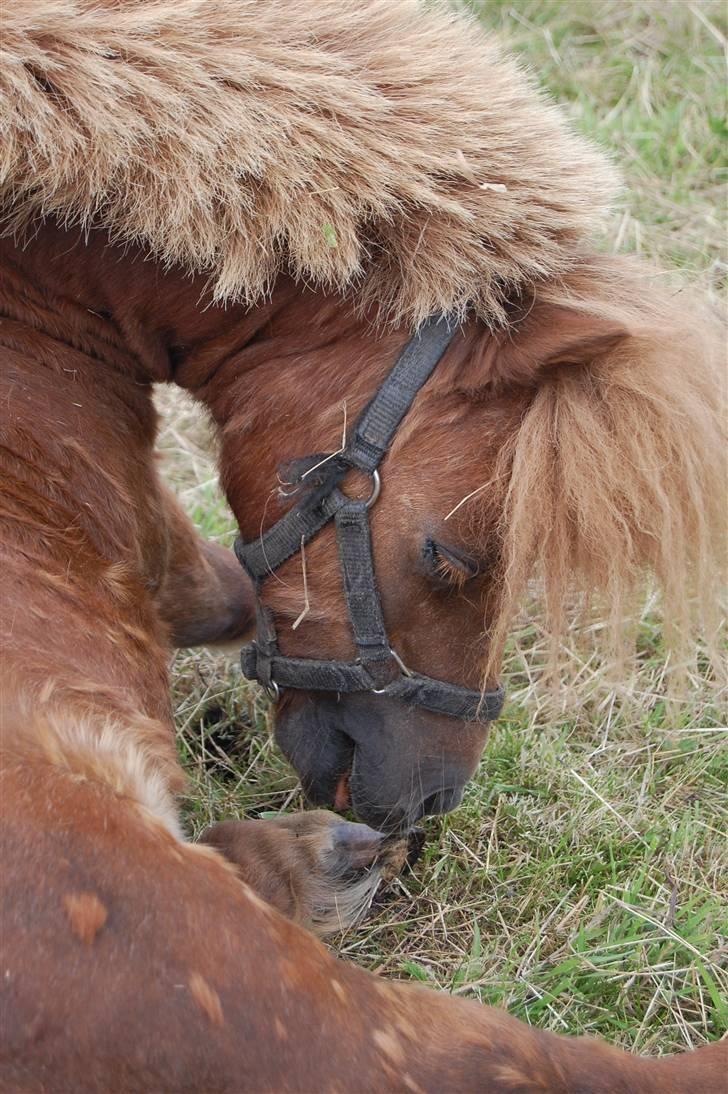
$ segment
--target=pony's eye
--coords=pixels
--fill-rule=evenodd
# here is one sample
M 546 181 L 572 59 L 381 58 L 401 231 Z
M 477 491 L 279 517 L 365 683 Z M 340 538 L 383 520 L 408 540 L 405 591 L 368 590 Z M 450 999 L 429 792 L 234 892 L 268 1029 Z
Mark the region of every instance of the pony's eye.
M 475 561 L 462 553 L 428 538 L 425 542 L 423 550 L 423 559 L 428 576 L 434 578 L 440 585 L 450 588 L 459 588 L 479 573 L 479 567 Z

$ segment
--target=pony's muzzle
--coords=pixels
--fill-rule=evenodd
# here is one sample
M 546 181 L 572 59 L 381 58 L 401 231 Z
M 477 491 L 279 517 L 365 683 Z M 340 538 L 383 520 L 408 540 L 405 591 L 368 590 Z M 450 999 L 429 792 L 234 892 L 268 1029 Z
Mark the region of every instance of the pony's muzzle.
M 287 693 L 277 710 L 276 741 L 298 773 L 308 800 L 316 806 L 352 811 L 358 820 L 379 831 L 406 834 L 424 816 L 449 812 L 460 804 L 465 784 L 472 774 L 484 742 L 484 732 L 475 737 L 465 726 L 454 736 L 452 718 L 442 719 L 416 711 L 402 711 L 402 705 L 382 697 L 359 695 L 337 697 L 322 693 Z

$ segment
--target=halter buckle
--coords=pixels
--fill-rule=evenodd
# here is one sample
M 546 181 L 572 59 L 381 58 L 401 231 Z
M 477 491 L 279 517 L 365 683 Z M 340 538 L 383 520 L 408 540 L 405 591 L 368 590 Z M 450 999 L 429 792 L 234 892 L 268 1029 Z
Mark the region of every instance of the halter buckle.
M 402 675 L 408 677 L 413 677 L 413 672 L 409 670 L 395 650 L 390 646 L 389 652 L 391 657 L 400 669 Z M 386 693 L 390 685 L 388 685 L 384 688 L 380 689 L 372 689 L 372 693 L 377 695 Z
M 370 510 L 379 498 L 381 491 L 381 480 L 379 472 L 376 468 L 371 470 L 361 468 L 355 464 L 351 464 L 346 471 L 355 471 L 366 475 L 370 478 L 372 486 L 370 496 L 365 499 L 359 499 L 344 492 L 346 499 L 352 501 L 359 500 L 364 501 L 366 510 Z

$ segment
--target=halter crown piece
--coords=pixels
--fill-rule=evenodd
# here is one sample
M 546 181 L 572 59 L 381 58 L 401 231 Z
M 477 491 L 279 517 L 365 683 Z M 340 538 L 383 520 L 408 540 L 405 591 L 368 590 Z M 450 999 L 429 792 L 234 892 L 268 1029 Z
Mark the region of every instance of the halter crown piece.
M 329 456 L 318 454 L 293 462 L 286 477 L 301 498 L 281 519 L 254 541 L 234 543 L 236 556 L 255 584 L 257 613 L 257 638 L 240 651 L 243 675 L 262 684 L 272 699 L 277 701 L 282 687 L 343 693 L 368 692 L 400 700 L 407 704 L 468 721 L 497 719 L 505 696 L 502 688 L 479 692 L 408 670 L 389 644 L 375 577 L 368 512 L 380 494 L 379 467 L 402 420 L 449 345 L 453 332 L 445 319 L 429 319 L 405 347 L 395 365 L 357 421 L 352 438 L 342 451 Z M 346 602 L 358 655 L 355 662 L 286 657 L 279 650 L 273 615 L 260 601 L 261 583 L 306 544 L 332 519 L 335 524 Z M 338 486 L 353 468 L 372 477 L 372 493 L 367 500 L 351 499 Z

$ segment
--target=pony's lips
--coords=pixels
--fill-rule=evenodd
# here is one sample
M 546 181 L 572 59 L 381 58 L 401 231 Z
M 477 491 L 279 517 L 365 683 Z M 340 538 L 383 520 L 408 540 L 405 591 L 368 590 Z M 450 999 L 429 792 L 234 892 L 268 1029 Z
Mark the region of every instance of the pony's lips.
M 345 812 L 351 808 L 351 800 L 350 785 L 351 770 L 341 775 L 338 781 L 334 797 L 333 808 L 338 812 Z

